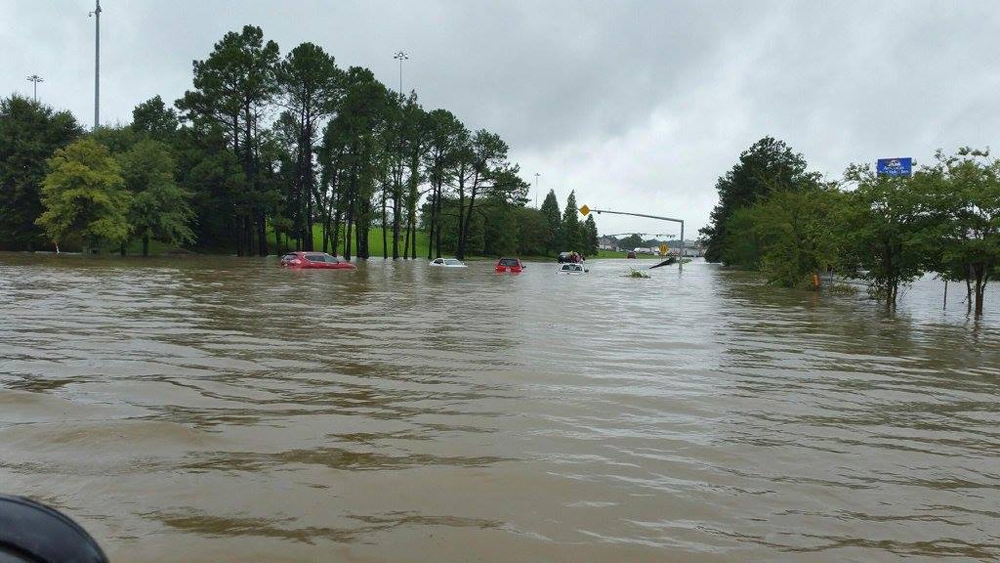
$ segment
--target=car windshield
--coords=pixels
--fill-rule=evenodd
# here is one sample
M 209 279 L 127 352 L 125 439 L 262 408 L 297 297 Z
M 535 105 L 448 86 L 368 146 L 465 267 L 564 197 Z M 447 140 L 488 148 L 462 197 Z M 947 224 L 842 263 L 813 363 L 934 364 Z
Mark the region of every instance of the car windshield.
M 517 259 L 509 258 L 504 258 L 499 261 L 499 265 L 504 266 L 514 266 L 518 265 L 518 261 Z
M 291 254 L 287 254 L 282 257 L 283 260 L 292 260 L 297 258 L 297 255 L 293 253 L 289 253 Z
M 449 259 L 444 261 L 445 264 L 452 265 L 460 265 L 461 263 L 462 262 L 456 259 Z

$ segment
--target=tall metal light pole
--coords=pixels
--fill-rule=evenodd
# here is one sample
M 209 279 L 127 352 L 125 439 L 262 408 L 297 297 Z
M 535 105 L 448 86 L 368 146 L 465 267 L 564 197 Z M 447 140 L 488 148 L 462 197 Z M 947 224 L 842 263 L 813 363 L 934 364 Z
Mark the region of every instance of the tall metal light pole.
M 34 83 L 33 94 L 33 100 L 37 103 L 37 84 L 44 81 L 44 79 L 36 74 L 34 74 L 27 77 L 27 80 Z
M 399 92 L 401 103 L 404 98 L 402 87 L 402 73 L 403 61 L 409 58 L 407 54 L 403 51 L 399 51 L 394 54 L 393 58 L 399 60 Z
M 538 209 L 538 205 L 537 201 L 538 197 L 538 181 L 540 174 L 536 172 L 535 175 L 535 208 Z
M 100 6 L 100 0 L 95 0 L 96 6 L 94 11 L 88 14 L 95 17 L 95 98 L 94 121 L 94 129 L 96 130 L 99 125 L 99 108 L 100 86 L 100 15 L 102 10 Z

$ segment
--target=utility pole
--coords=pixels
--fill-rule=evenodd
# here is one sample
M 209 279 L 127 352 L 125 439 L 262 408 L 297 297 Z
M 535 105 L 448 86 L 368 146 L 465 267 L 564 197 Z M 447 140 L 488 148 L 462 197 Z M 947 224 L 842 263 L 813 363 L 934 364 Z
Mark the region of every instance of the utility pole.
M 100 15 L 102 10 L 100 6 L 100 0 L 95 0 L 96 4 L 95 10 L 88 15 L 95 17 L 95 98 L 94 121 L 94 129 L 96 130 L 99 126 L 99 110 L 100 88 Z
M 34 74 L 27 77 L 27 80 L 34 83 L 33 94 L 33 101 L 37 103 L 37 84 L 44 81 L 44 79 L 36 74 Z
M 537 203 L 538 195 L 538 181 L 540 174 L 536 172 L 535 175 L 535 205 L 536 211 L 538 208 L 538 201 Z
M 408 59 L 408 55 L 403 51 L 399 51 L 394 54 L 393 58 L 399 60 L 399 92 L 401 103 L 404 98 L 402 87 L 402 73 L 403 61 Z

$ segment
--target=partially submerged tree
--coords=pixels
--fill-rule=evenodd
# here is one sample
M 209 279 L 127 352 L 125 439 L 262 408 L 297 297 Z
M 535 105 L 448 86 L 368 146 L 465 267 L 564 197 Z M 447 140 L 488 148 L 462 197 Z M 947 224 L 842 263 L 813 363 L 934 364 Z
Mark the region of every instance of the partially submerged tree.
M 939 150 L 936 156 L 938 164 L 928 172 L 929 202 L 936 203 L 936 211 L 941 220 L 940 261 L 935 270 L 948 277 L 965 281 L 968 291 L 970 309 L 974 301 L 974 314 L 980 317 L 983 313 L 986 286 L 1000 268 L 1000 163 L 991 157 L 988 150 L 976 150 L 966 147 L 951 156 L 946 156 Z
M 844 234 L 849 259 L 865 272 L 865 277 L 871 282 L 870 291 L 874 296 L 884 299 L 887 307 L 893 310 L 896 306 L 900 287 L 908 284 L 927 271 L 928 258 L 933 250 L 936 237 L 932 229 L 933 217 L 918 189 L 923 183 L 909 178 L 877 175 L 866 165 L 852 165 L 845 173 L 845 178 L 858 186 L 849 196 L 845 213 Z
M 255 251 L 262 256 L 267 254 L 266 220 L 268 195 L 263 193 L 268 187 L 263 178 L 265 170 L 261 158 L 261 147 L 266 129 L 263 122 L 266 113 L 279 91 L 276 74 L 279 57 L 278 45 L 272 41 L 265 42 L 261 28 L 247 25 L 239 32 L 228 32 L 216 45 L 207 59 L 194 62 L 194 90 L 188 91 L 176 104 L 185 117 L 194 127 L 218 129 L 224 135 L 243 171 L 244 181 L 231 209 L 235 212 L 237 254 L 244 255 Z
M 717 181 L 716 188 L 719 194 L 719 202 L 711 213 L 709 225 L 700 231 L 708 244 L 705 254 L 706 261 L 732 263 L 724 259 L 727 244 L 737 244 L 747 247 L 747 242 L 738 228 L 734 239 L 729 238 L 731 219 L 742 209 L 748 209 L 758 202 L 779 191 L 797 191 L 807 186 L 814 185 L 820 180 L 818 174 L 807 171 L 807 164 L 801 154 L 794 153 L 786 144 L 771 137 L 764 137 L 741 154 L 738 163 Z M 759 254 L 744 251 L 738 254 L 744 262 L 736 265 L 752 267 L 759 262 Z
M 57 112 L 48 107 L 17 95 L 0 100 L 0 250 L 32 250 L 45 247 L 52 241 L 45 240 L 44 231 L 35 222 L 43 210 L 41 199 L 41 186 L 46 173 L 46 161 L 56 150 L 65 146 L 82 134 L 82 130 L 72 115 L 67 111 Z
M 289 207 L 295 238 L 299 240 L 300 247 L 306 250 L 313 250 L 313 202 L 322 205 L 324 196 L 316 190 L 314 163 L 314 144 L 322 121 L 336 111 L 336 104 L 343 91 L 343 74 L 337 67 L 333 56 L 328 54 L 320 47 L 307 42 L 293 49 L 278 66 L 276 74 L 289 118 L 294 124 L 294 179 L 289 196 Z
M 128 215 L 130 235 L 142 239 L 142 256 L 148 256 L 150 239 L 176 245 L 194 242 L 194 234 L 188 226 L 193 216 L 188 200 L 190 196 L 176 184 L 174 177 L 174 162 L 165 144 L 149 139 L 138 142 L 132 149 L 118 157 L 125 186 L 132 195 Z
M 118 165 L 106 147 L 91 139 L 83 139 L 57 151 L 48 161 L 49 172 L 44 181 L 42 189 L 42 202 L 45 210 L 35 222 L 45 230 L 51 241 L 61 242 L 71 235 L 80 236 L 85 248 L 96 252 L 102 242 L 120 243 L 127 240 L 129 232 L 128 215 L 130 199 Z

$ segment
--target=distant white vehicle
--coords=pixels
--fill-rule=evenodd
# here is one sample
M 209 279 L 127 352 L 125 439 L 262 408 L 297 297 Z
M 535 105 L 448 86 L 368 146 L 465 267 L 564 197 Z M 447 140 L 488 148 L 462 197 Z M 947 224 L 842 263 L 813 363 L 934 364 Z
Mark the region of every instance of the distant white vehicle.
M 438 267 L 453 268 L 466 268 L 467 266 L 465 263 L 457 259 L 451 258 L 438 258 L 430 262 L 430 266 Z
M 582 264 L 574 263 L 566 263 L 561 265 L 557 272 L 557 273 L 561 274 L 572 275 L 578 275 L 587 273 L 589 270 L 585 269 Z

